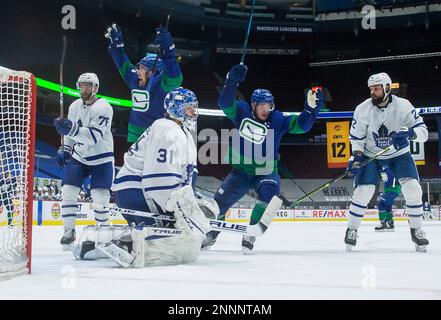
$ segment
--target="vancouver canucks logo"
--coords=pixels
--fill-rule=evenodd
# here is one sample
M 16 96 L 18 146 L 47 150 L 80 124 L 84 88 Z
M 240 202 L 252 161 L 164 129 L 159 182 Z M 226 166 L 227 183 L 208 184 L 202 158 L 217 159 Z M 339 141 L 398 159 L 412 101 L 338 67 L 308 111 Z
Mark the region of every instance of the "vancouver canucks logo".
M 138 90 L 134 89 L 133 91 L 132 89 L 132 108 L 137 111 L 144 112 L 148 111 L 149 107 L 149 92 L 144 90 Z
M 266 137 L 268 130 L 266 126 L 247 118 L 246 118 L 244 119 L 243 119 L 239 129 L 240 135 L 243 138 L 253 143 L 259 144 L 263 143 Z
M 374 132 L 373 133 L 373 137 L 378 148 L 384 149 L 388 147 L 392 144 L 392 135 L 396 132 L 392 131 L 390 133 L 388 129 L 383 123 L 378 130 L 378 134 Z

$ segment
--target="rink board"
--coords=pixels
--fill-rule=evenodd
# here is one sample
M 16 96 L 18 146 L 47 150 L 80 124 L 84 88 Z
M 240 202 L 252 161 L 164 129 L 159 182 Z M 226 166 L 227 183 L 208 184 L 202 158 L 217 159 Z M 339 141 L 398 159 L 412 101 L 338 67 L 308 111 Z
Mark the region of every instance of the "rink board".
M 273 221 L 342 221 L 346 221 L 350 210 L 341 210 L 327 209 L 318 210 L 296 209 L 283 209 L 278 211 L 276 216 Z M 34 201 L 33 208 L 33 225 L 62 225 L 61 210 L 61 202 L 53 201 Z M 94 213 L 90 203 L 78 203 L 76 225 L 85 225 L 94 224 Z M 251 214 L 252 208 L 231 208 L 226 215 L 226 220 L 232 222 L 248 222 Z M 393 212 L 395 220 L 407 220 L 408 217 L 405 209 L 394 209 Z M 374 221 L 378 220 L 378 209 L 367 210 L 364 221 Z M 110 218 L 113 224 L 125 224 L 126 222 L 119 213 L 111 213 Z M 6 225 L 6 216 L 4 207 L 0 207 L 0 225 Z M 432 215 L 436 220 L 440 220 L 440 214 L 438 208 L 432 208 Z M 15 202 L 15 207 L 19 206 L 19 203 Z
M 285 209 L 279 210 L 273 221 L 343 221 L 347 220 L 348 210 L 302 210 Z M 33 212 L 33 221 L 34 225 L 62 225 L 61 210 L 61 202 L 51 201 L 34 201 Z M 79 203 L 77 213 L 77 225 L 86 225 L 94 223 L 94 214 L 92 209 L 90 203 Z M 252 209 L 250 208 L 231 208 L 226 215 L 226 220 L 233 222 L 248 222 Z M 397 220 L 407 220 L 407 213 L 405 209 L 394 209 L 394 218 Z M 369 221 L 373 221 L 378 220 L 378 210 L 367 210 L 364 220 Z M 122 216 L 118 213 L 111 213 L 110 218 L 113 224 L 124 224 L 126 223 Z M 2 225 L 6 222 L 5 208 L 0 206 L 0 221 Z M 435 218 L 440 218 L 438 210 L 433 209 L 432 212 Z

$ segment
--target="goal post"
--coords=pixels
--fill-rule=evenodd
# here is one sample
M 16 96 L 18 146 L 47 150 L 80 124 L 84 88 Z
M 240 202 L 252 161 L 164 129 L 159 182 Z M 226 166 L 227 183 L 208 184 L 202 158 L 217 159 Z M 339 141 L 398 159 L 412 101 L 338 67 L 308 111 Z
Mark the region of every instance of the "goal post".
M 32 233 L 33 213 L 34 165 L 36 104 L 37 96 L 35 77 L 29 72 L 11 70 L 0 66 L 0 280 L 31 272 Z

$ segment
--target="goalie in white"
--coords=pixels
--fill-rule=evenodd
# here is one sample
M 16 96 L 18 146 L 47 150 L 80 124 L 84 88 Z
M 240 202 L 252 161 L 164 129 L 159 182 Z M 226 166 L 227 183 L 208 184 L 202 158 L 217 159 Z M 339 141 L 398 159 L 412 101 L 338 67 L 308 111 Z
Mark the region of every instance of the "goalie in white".
M 210 224 L 197 204 L 191 185 L 193 168 L 196 164 L 197 150 L 189 129 L 196 122 L 198 102 L 195 94 L 188 89 L 178 88 L 168 93 L 164 101 L 166 117 L 155 121 L 129 149 L 124 158 L 124 165 L 119 172 L 112 187 L 118 207 L 140 211 L 157 213 L 175 218 L 176 222 L 166 225 L 162 221 L 133 215 L 124 215 L 130 226 L 122 229 L 122 235 L 103 245 L 98 242 L 97 247 L 87 239 L 78 248 L 80 258 L 93 259 L 100 256 L 96 249 L 113 259 L 124 267 L 141 267 L 153 265 L 165 265 L 194 262 L 199 255 L 201 244 L 210 228 Z M 115 232 L 107 236 L 108 240 L 115 236 Z

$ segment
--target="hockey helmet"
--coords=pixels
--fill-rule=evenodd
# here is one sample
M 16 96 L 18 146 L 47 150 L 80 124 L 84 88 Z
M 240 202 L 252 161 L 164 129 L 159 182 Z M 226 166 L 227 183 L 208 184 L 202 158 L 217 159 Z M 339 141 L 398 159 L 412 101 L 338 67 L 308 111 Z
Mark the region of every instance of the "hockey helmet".
M 274 98 L 272 94 L 269 90 L 265 89 L 257 89 L 253 91 L 251 98 L 251 102 L 256 104 L 257 105 L 263 103 L 267 103 L 271 104 L 270 111 L 273 111 L 275 107 L 274 100 Z
M 385 93 L 385 98 L 391 93 L 392 83 L 392 81 L 388 74 L 383 72 L 384 73 L 380 73 L 376 74 L 370 76 L 368 80 L 368 87 L 370 87 L 376 85 L 382 85 L 383 89 Z

